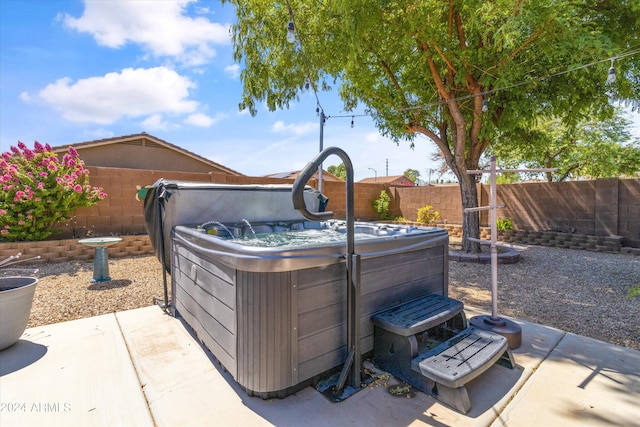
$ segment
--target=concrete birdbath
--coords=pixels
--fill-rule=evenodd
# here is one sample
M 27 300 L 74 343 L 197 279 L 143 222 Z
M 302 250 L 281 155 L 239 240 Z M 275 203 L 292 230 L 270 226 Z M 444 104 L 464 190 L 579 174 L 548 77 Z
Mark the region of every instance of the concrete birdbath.
M 99 282 L 110 281 L 108 262 L 108 258 L 107 247 L 122 241 L 122 238 L 116 237 L 98 237 L 94 238 L 80 239 L 78 243 L 95 248 L 94 267 L 92 282 Z

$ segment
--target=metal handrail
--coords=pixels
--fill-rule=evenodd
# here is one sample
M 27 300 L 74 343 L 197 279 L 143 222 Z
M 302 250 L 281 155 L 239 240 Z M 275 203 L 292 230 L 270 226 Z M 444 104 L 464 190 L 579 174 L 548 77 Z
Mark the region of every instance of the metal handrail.
M 326 158 L 334 154 L 341 158 L 345 167 L 347 180 L 346 185 L 346 212 L 347 234 L 347 251 L 346 255 L 347 271 L 347 344 L 348 354 L 336 386 L 336 391 L 341 391 L 344 387 L 348 374 L 350 386 L 355 389 L 360 389 L 361 375 L 360 324 L 360 256 L 355 254 L 354 245 L 355 224 L 354 217 L 354 176 L 352 163 L 346 152 L 336 147 L 328 147 L 322 151 L 310 162 L 302 170 L 293 184 L 292 193 L 294 208 L 300 211 L 303 216 L 310 220 L 323 220 L 333 217 L 333 212 L 309 212 L 304 201 L 304 189 L 307 182 Z

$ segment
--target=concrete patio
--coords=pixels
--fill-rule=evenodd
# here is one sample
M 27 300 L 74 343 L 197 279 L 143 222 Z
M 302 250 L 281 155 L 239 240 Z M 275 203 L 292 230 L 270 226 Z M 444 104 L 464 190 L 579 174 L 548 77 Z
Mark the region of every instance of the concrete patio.
M 517 321 L 523 328 L 523 345 L 513 352 L 518 366 L 513 371 L 497 365 L 467 385 L 473 409 L 466 416 L 457 413 L 420 391 L 412 398 L 392 396 L 387 387 L 399 382 L 392 378 L 387 385 L 365 388 L 341 403 L 332 403 L 310 386 L 284 399 L 265 400 L 247 396 L 190 333 L 182 322 L 165 314 L 156 306 L 28 329 L 18 343 L 0 353 L 0 426 L 301 426 L 599 426 L 640 426 L 640 352 L 531 323 Z M 467 306 L 467 316 L 482 314 Z

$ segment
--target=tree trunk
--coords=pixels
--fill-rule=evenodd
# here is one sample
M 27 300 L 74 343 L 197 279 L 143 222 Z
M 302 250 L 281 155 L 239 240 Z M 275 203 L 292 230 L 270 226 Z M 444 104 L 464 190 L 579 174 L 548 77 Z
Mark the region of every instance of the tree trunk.
M 475 212 L 463 213 L 463 220 L 462 224 L 463 228 L 462 246 L 462 250 L 466 252 L 479 253 L 481 249 L 479 243 L 467 240 L 469 237 L 480 238 L 480 230 L 479 213 Z M 461 194 L 462 208 L 471 208 L 478 207 L 478 196 L 475 175 L 470 175 L 462 172 L 458 177 L 460 190 Z

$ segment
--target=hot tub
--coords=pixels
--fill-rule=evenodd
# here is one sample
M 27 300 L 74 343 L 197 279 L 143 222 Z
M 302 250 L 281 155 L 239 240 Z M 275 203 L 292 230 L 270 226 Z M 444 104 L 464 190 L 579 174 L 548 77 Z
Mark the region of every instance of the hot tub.
M 170 256 L 172 306 L 223 366 L 248 393 L 266 398 L 286 396 L 311 383 L 344 363 L 347 352 L 347 301 L 345 249 L 344 240 L 345 226 L 343 221 L 309 221 L 299 217 L 291 205 L 290 192 L 286 202 L 269 204 L 284 210 L 290 206 L 291 211 L 269 221 L 249 218 L 249 210 L 236 215 L 235 220 L 221 221 L 216 215 L 167 225 Z M 365 354 L 373 350 L 373 325 L 370 320 L 372 314 L 407 300 L 431 293 L 447 295 L 448 235 L 444 229 L 357 222 L 355 248 L 361 258 L 360 353 Z M 253 244 L 258 239 L 290 234 L 295 244 L 290 241 L 267 247 Z M 316 191 L 310 189 L 307 198 L 311 204 L 318 199 Z M 164 218 L 173 217 L 171 203 L 167 203 Z M 327 241 L 316 240 L 318 233 L 332 234 Z M 266 190 L 260 187 L 258 191 L 272 191 L 276 199 L 281 188 Z M 179 186 L 172 188 L 174 196 L 180 192 Z M 252 198 L 245 192 L 244 202 Z

